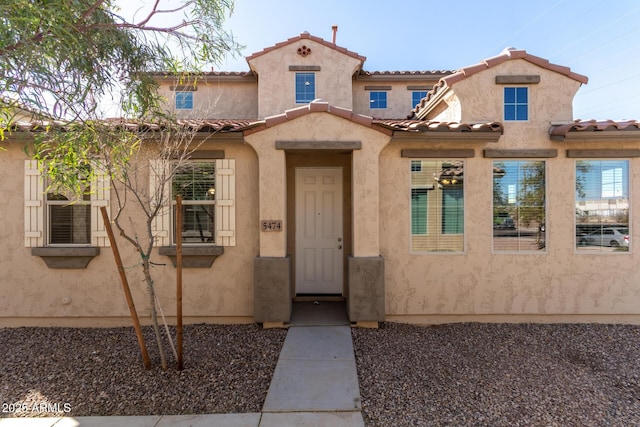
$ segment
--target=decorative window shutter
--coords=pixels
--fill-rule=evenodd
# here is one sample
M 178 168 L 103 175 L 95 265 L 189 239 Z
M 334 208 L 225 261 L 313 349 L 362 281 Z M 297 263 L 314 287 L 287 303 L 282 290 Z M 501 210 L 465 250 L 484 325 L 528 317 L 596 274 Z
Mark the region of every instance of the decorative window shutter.
M 158 247 L 171 245 L 170 231 L 171 229 L 171 193 L 170 180 L 167 179 L 170 165 L 169 162 L 162 160 L 150 160 L 149 169 L 149 196 L 152 210 L 159 204 L 162 205 L 151 225 L 153 234 L 155 237 L 154 246 Z
M 24 213 L 25 247 L 40 247 L 44 246 L 44 181 L 40 171 L 38 161 L 34 160 L 25 160 L 24 183 L 24 206 L 25 208 Z
M 101 162 L 93 162 L 92 167 L 94 175 L 91 185 L 91 192 L 90 196 L 91 204 L 91 242 L 92 246 L 103 247 L 109 247 L 110 243 L 102 215 L 99 207 L 106 206 L 109 213 L 111 183 L 109 173 Z
M 236 230 L 235 209 L 235 159 L 217 159 L 215 164 L 216 168 L 216 200 L 215 207 L 216 245 L 221 246 L 236 246 L 236 241 L 235 228 Z

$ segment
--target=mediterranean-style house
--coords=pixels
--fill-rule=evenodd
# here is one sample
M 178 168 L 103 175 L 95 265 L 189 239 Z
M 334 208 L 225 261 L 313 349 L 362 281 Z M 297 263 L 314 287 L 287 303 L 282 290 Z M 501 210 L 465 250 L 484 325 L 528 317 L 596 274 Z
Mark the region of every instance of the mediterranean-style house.
M 196 188 L 184 194 L 184 314 L 188 322 L 258 322 L 271 327 L 289 322 L 293 302 L 306 298 L 344 300 L 351 323 L 371 326 L 382 320 L 428 324 L 467 321 L 494 322 L 608 322 L 640 324 L 640 252 L 633 246 L 640 241 L 640 192 L 640 123 L 573 119 L 572 99 L 588 78 L 522 50 L 506 49 L 496 56 L 456 71 L 364 71 L 365 57 L 305 32 L 247 57 L 249 72 L 205 72 L 195 84 L 180 84 L 160 73 L 154 74 L 173 114 L 210 137 L 193 156 L 190 165 L 173 178 Z M 38 165 L 24 155 L 22 142 L 32 137 L 33 123 L 19 122 L 8 138 L 0 157 L 0 191 L 4 198 L 0 228 L 0 326 L 45 325 L 103 326 L 129 324 L 129 314 L 98 207 L 112 205 L 109 178 L 99 176 L 89 198 L 73 205 L 45 192 Z M 153 225 L 156 241 L 154 272 L 159 295 L 171 317 L 176 279 L 174 205 L 169 203 Z M 143 308 L 146 300 L 144 285 L 131 269 L 134 300 Z M 125 263 L 136 258 L 125 249 Z

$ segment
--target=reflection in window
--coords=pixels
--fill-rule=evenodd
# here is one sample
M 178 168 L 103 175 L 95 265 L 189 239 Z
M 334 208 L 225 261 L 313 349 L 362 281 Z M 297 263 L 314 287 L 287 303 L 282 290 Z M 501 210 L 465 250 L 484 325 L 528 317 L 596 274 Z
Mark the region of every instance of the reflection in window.
M 173 218 L 173 224 L 175 225 L 175 196 L 182 195 L 182 239 L 183 243 L 200 243 L 213 244 L 215 225 L 214 221 L 215 209 L 215 162 L 188 162 L 177 169 L 172 182 Z M 175 226 L 172 241 L 175 243 Z
M 629 160 L 582 160 L 576 162 L 576 204 L 575 208 L 576 216 L 576 243 L 578 251 L 595 252 L 628 251 L 630 242 L 629 231 Z
M 498 251 L 539 251 L 545 249 L 545 224 L 546 210 L 545 179 L 545 161 L 538 161 L 509 160 L 507 161 L 493 161 L 493 250 Z
M 411 243 L 412 251 L 421 252 L 461 252 L 464 248 L 464 193 L 463 189 L 464 175 L 464 165 L 462 160 L 411 160 Z

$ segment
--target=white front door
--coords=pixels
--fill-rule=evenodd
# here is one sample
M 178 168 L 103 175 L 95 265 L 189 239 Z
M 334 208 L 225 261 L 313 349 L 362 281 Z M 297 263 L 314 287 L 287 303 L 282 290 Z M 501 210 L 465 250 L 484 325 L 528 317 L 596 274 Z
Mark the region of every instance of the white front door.
M 343 229 L 342 168 L 296 168 L 296 251 L 296 294 L 343 294 Z

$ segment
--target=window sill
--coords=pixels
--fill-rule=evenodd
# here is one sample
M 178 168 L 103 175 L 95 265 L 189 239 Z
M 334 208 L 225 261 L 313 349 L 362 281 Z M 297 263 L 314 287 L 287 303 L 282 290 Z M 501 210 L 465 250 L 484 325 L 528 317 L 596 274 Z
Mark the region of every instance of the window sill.
M 55 269 L 85 269 L 91 260 L 96 256 L 100 254 L 100 247 L 35 247 L 31 249 L 32 256 L 40 256 L 46 264 L 48 268 Z
M 221 246 L 183 246 L 182 251 L 182 268 L 210 268 L 217 257 L 224 253 L 224 248 Z M 175 246 L 159 247 L 159 254 L 167 256 L 172 260 L 174 267 L 176 266 L 176 253 L 177 251 Z

